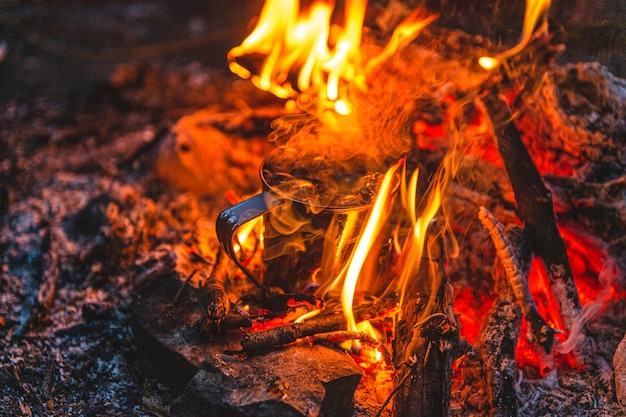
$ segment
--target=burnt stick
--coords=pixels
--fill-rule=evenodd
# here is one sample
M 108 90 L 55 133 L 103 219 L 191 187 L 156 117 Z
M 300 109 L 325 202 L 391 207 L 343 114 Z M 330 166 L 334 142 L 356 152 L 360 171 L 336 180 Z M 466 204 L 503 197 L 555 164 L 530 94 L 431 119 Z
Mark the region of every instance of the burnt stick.
M 422 259 L 418 273 L 407 290 L 405 299 L 402 306 L 403 317 L 398 323 L 393 345 L 394 363 L 397 371 L 394 382 L 393 417 L 411 416 L 418 417 L 449 416 L 452 378 L 452 362 L 456 359 L 460 342 L 458 328 L 452 307 L 452 296 L 444 266 L 444 251 L 442 239 L 438 232 L 433 230 L 430 226 L 425 247 L 430 248 L 428 255 Z M 426 311 L 430 297 L 435 297 L 432 308 Z
M 236 351 L 252 352 L 292 343 L 303 337 L 344 330 L 348 327 L 343 314 L 337 313 L 310 319 L 301 323 L 296 323 L 277 327 L 252 333 L 231 332 L 229 340 L 229 350 Z M 387 297 L 380 302 L 366 306 L 355 308 L 354 313 L 357 322 L 384 317 L 394 312 L 397 307 L 397 300 L 393 297 Z
M 205 286 L 201 288 L 202 294 L 200 302 L 202 307 L 202 314 L 206 315 L 206 319 L 216 322 L 219 322 L 228 312 L 230 308 L 230 301 L 226 292 L 225 287 L 228 276 L 228 268 L 230 260 L 221 248 L 217 255 L 215 265 L 209 277 Z
M 528 284 L 527 273 L 530 269 L 531 252 L 526 250 L 526 256 L 522 255 L 520 249 L 525 246 L 525 235 L 521 228 L 511 228 L 509 232 L 515 239 L 517 244 L 514 246 L 505 232 L 504 227 L 490 211 L 480 206 L 478 217 L 489 233 L 496 248 L 496 255 L 504 270 L 504 277 L 516 301 L 521 308 L 524 315 L 530 324 L 534 342 L 542 347 L 546 354 L 551 354 L 555 331 L 545 321 L 539 312 L 533 298 Z
M 199 289 L 201 293 L 199 300 L 201 310 L 201 314 L 195 325 L 199 329 L 200 333 L 211 338 L 215 335 L 221 332 L 221 323 L 226 316 L 230 309 L 230 300 L 225 289 L 225 285 L 228 278 L 228 268 L 230 260 L 220 247 L 220 249 L 217 254 L 215 265 L 209 276 L 205 285 Z
M 582 309 L 567 256 L 565 245 L 557 227 L 551 192 L 547 188 L 526 147 L 522 140 L 521 134 L 514 122 L 513 114 L 495 87 L 483 100 L 492 118 L 498 149 L 503 161 L 513 189 L 517 203 L 517 213 L 524 224 L 534 251 L 544 262 L 549 274 L 552 289 L 558 301 L 563 319 L 567 328 L 571 330 Z M 586 337 L 578 347 L 578 353 L 584 363 L 591 354 L 591 345 Z
M 517 373 L 515 354 L 520 332 L 521 318 L 521 310 L 510 290 L 506 285 L 501 285 L 500 295 L 490 310 L 478 335 L 476 349 L 482 360 L 485 372 L 487 390 L 489 403 L 491 407 L 490 415 L 500 417 L 516 416 L 517 412 L 515 388 Z M 505 279 L 501 276 L 500 281 Z
M 313 335 L 312 340 L 313 343 L 328 343 L 336 345 L 349 340 L 357 340 L 363 343 L 363 344 L 374 348 L 380 352 L 385 363 L 390 364 L 391 362 L 391 354 L 383 342 L 367 334 L 367 333 L 343 330 L 339 331 Z

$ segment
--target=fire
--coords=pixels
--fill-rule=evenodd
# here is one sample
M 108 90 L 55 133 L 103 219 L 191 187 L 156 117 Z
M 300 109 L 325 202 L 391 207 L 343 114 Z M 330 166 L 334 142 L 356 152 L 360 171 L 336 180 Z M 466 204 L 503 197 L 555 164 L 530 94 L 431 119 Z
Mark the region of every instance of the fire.
M 344 314 L 348 324 L 348 330 L 353 331 L 358 331 L 352 308 L 357 282 L 361 274 L 361 270 L 377 235 L 387 219 L 389 212 L 389 204 L 393 183 L 393 178 L 399 166 L 399 163 L 390 168 L 385 175 L 376 199 L 367 219 L 366 223 L 359 239 L 348 266 L 342 292 L 341 302 Z
M 312 106 L 323 125 L 329 121 L 323 115 L 330 110 L 334 115 L 345 116 L 360 108 L 351 101 L 352 88 L 366 93 L 368 77 L 399 49 L 416 38 L 421 30 L 438 18 L 419 10 L 410 14 L 395 30 L 386 46 L 379 48 L 379 52 L 366 56 L 362 54 L 363 28 L 367 0 L 345 0 L 343 25 L 333 23 L 334 2 L 330 0 L 316 0 L 303 10 L 298 0 L 266 0 L 257 24 L 250 35 L 228 54 L 230 69 L 243 78 L 249 78 L 259 88 L 284 99 L 297 99 L 300 105 Z M 397 278 L 392 283 L 398 291 L 402 302 L 412 281 L 418 278 L 420 265 L 424 257 L 427 231 L 442 207 L 447 183 L 455 174 L 460 156 L 473 146 L 487 152 L 479 138 L 489 133 L 488 118 L 478 109 L 476 119 L 461 132 L 459 127 L 464 103 L 457 103 L 453 97 L 448 99 L 446 118 L 435 127 L 423 121 L 415 121 L 412 132 L 419 138 L 422 133 L 432 139 L 446 138 L 451 147 L 425 195 L 419 195 L 418 188 L 419 169 L 412 173 L 408 182 L 404 171 L 400 195 L 408 230 L 401 230 L 399 225 L 395 240 L 400 267 Z M 402 159 L 387 171 L 347 264 L 330 283 L 319 283 L 327 289 L 342 284 L 340 303 L 350 332 L 365 332 L 376 338 L 370 322 L 356 324 L 353 309 L 360 281 L 371 272 L 366 269 L 367 259 L 375 248 L 376 238 L 389 220 L 394 192 L 394 180 L 400 170 L 407 170 Z M 517 45 L 492 57 L 479 57 L 479 65 L 488 70 L 497 68 L 503 60 L 520 52 L 530 41 L 537 23 L 546 16 L 552 0 L 527 0 L 521 39 Z M 347 218 L 344 235 L 340 237 L 335 258 L 340 258 L 340 250 L 350 245 L 342 240 L 350 235 L 358 220 L 355 214 Z M 547 311 L 556 311 L 555 300 L 547 298 L 542 306 Z M 559 328 L 563 328 L 560 316 L 548 314 L 549 322 Z M 318 309 L 296 319 L 299 322 L 319 313 Z M 429 314 L 435 299 L 430 299 L 422 315 Z M 239 239 L 242 243 L 250 230 L 241 230 Z M 372 363 L 378 361 L 380 352 L 374 352 Z M 534 276 L 542 277 L 542 271 L 535 267 Z M 479 320 L 471 325 L 477 329 Z M 545 280 L 537 280 L 540 286 Z
M 231 71 L 244 78 L 249 78 L 260 89 L 271 92 L 281 98 L 295 98 L 299 92 L 315 91 L 319 94 L 322 102 L 337 102 L 339 98 L 340 80 L 351 82 L 357 77 L 360 58 L 358 52 L 365 7 L 363 1 L 346 1 L 346 24 L 343 29 L 330 24 L 334 5 L 330 2 L 316 1 L 307 12 L 301 13 L 299 2 L 292 0 L 267 0 L 260 15 L 258 24 L 251 34 L 241 44 L 230 51 L 228 57 Z M 237 60 L 254 53 L 265 57 L 259 74 L 254 75 Z M 336 107 L 341 112 L 347 111 L 345 102 L 339 101 Z M 293 80 L 294 73 L 298 71 L 297 79 Z
M 425 210 L 418 216 L 416 209 L 419 201 L 417 199 L 417 187 L 419 170 L 415 170 L 411 177 L 410 181 L 406 190 L 403 194 L 403 202 L 408 214 L 412 225 L 410 234 L 405 243 L 402 251 L 403 267 L 398 284 L 401 302 L 404 298 L 407 286 L 409 282 L 417 277 L 426 238 L 426 234 L 429 225 L 437 213 L 441 205 L 441 195 L 443 182 L 436 181 Z
M 527 0 L 523 26 L 521 38 L 517 45 L 493 57 L 480 57 L 478 63 L 487 70 L 493 69 L 499 66 L 502 60 L 515 55 L 524 49 L 531 39 L 535 27 L 538 21 L 543 17 L 544 21 L 541 30 L 546 32 L 547 24 L 545 21 L 547 17 L 547 13 L 551 4 L 551 0 Z
M 228 52 L 230 70 L 243 78 L 249 78 L 259 88 L 272 93 L 281 98 L 295 98 L 299 96 L 301 100 L 316 99 L 320 110 L 332 109 L 339 115 L 351 114 L 351 104 L 348 98 L 348 87 L 353 85 L 364 90 L 366 72 L 386 59 L 405 43 L 413 39 L 421 29 L 434 20 L 435 16 L 426 17 L 417 12 L 410 15 L 397 29 L 388 45 L 379 55 L 372 58 L 365 67 L 362 62 L 361 49 L 362 32 L 367 0 L 345 0 L 345 21 L 343 26 L 332 24 L 334 1 L 317 0 L 306 10 L 301 12 L 299 0 L 266 0 L 257 25 L 251 34 L 238 46 Z M 243 61 L 261 56 L 262 63 L 258 73 L 253 73 Z

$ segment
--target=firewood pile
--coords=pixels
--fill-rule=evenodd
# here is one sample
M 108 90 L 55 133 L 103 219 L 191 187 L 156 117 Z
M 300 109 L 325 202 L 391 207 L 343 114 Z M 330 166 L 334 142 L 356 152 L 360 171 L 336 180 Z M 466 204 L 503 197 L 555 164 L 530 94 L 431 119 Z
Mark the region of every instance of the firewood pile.
M 258 286 L 225 255 L 214 230 L 218 213 L 259 190 L 258 165 L 275 146 L 267 141 L 273 119 L 293 113 L 283 102 L 224 72 L 197 64 L 119 65 L 93 96 L 60 103 L 44 97 L 27 103 L 13 101 L 0 105 L 0 255 L 0 349 L 1 415 L 91 415 L 178 416 L 213 415 L 355 416 L 451 415 L 455 416 L 626 415 L 626 181 L 626 83 L 598 63 L 552 64 L 554 50 L 539 42 L 535 54 L 547 56 L 531 69 L 516 67 L 497 84 L 484 83 L 485 93 L 464 117 L 477 142 L 455 168 L 457 173 L 447 187 L 444 207 L 457 239 L 456 248 L 438 234 L 442 218 L 431 225 L 429 257 L 424 259 L 419 273 L 430 278 L 408 286 L 409 299 L 400 306 L 396 295 L 367 299 L 355 309 L 356 321 L 371 320 L 394 335 L 393 346 L 345 329 L 345 319 L 328 299 L 321 316 L 296 324 L 292 319 L 320 307 L 321 300 L 303 291 L 288 293 Z M 410 125 L 419 164 L 433 174 L 449 145 L 441 133 L 460 94 L 449 88 L 446 100 L 425 99 Z M 355 339 L 381 353 L 388 366 L 379 370 L 344 352 L 342 343 Z M 446 60 L 474 41 L 457 32 L 446 41 L 457 47 Z M 247 249 L 251 270 L 262 268 L 257 245 Z M 426 319 L 419 315 L 429 299 L 436 304 Z M 508 106 L 500 99 L 515 90 L 519 98 Z M 403 317 L 397 324 L 392 318 L 401 309 Z M 519 91 L 521 79 L 528 94 Z

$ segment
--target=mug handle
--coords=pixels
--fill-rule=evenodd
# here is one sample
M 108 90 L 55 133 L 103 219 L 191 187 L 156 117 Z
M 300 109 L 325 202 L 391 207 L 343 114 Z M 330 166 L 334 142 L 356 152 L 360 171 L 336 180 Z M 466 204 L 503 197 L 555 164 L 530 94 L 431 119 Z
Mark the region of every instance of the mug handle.
M 274 209 L 283 203 L 266 190 L 220 212 L 216 222 L 216 232 L 218 240 L 227 254 L 246 275 L 250 279 L 259 286 L 263 286 L 258 279 L 241 261 L 238 257 L 233 246 L 233 238 L 237 229 L 244 224 Z

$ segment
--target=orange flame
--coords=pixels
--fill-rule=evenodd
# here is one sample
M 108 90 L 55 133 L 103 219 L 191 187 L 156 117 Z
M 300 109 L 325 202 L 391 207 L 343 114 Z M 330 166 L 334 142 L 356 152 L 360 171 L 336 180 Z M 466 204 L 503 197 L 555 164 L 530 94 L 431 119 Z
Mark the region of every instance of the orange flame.
M 401 303 L 404 298 L 408 284 L 417 277 L 426 239 L 426 233 L 429 225 L 437 213 L 441 206 L 442 196 L 442 189 L 446 183 L 439 177 L 435 177 L 439 180 L 435 182 L 425 208 L 418 217 L 416 210 L 418 202 L 417 197 L 417 189 L 419 170 L 415 170 L 409 182 L 408 187 L 403 187 L 403 191 L 402 196 L 404 205 L 412 225 L 411 232 L 404 245 L 402 252 L 404 262 L 398 285 L 400 292 L 400 297 Z
M 548 10 L 551 4 L 551 0 L 527 0 L 521 39 L 514 47 L 503 52 L 493 57 L 479 57 L 479 64 L 485 69 L 490 70 L 499 66 L 502 60 L 517 54 L 527 45 L 530 40 L 536 25 L 540 18 L 546 19 Z M 543 23 L 541 31 L 547 31 L 547 23 Z
M 389 203 L 392 192 L 392 184 L 394 176 L 400 164 L 396 164 L 389 169 L 385 175 L 373 206 L 370 211 L 365 225 L 362 231 L 347 268 L 346 276 L 344 282 L 341 300 L 342 307 L 348 326 L 348 331 L 355 331 L 359 330 L 355 320 L 352 307 L 357 284 L 361 271 L 370 250 L 378 234 L 385 223 L 389 212 Z M 362 331 L 369 332 L 369 330 L 361 328 Z M 376 335 L 370 333 L 370 335 L 376 337 Z
M 238 46 L 229 51 L 228 58 L 231 71 L 243 78 L 249 78 L 259 88 L 272 93 L 281 98 L 294 98 L 303 93 L 318 98 L 321 109 L 331 108 L 340 115 L 351 114 L 351 106 L 346 97 L 346 87 L 352 84 L 364 90 L 365 73 L 360 52 L 362 32 L 367 0 L 345 0 L 345 22 L 343 27 L 331 23 L 335 3 L 328 0 L 317 0 L 304 12 L 300 12 L 299 0 L 266 0 L 257 25 L 251 34 Z M 434 20 L 435 16 L 425 18 L 417 12 L 410 15 L 398 28 L 381 54 L 373 59 L 368 67 L 372 68 L 392 54 L 401 46 L 414 38 L 421 29 Z M 263 62 L 257 75 L 242 63 L 247 56 L 250 60 L 261 55 Z

